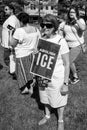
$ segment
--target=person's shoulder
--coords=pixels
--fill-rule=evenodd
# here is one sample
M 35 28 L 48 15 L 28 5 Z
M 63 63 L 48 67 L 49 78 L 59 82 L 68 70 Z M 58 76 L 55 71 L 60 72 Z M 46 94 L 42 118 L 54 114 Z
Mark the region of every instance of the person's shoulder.
M 35 26 L 30 26 L 30 33 L 35 34 L 39 34 L 40 33 L 39 29 Z
M 59 34 L 57 33 L 56 37 L 55 38 L 59 45 L 60 44 L 63 42 L 64 42 L 65 39 Z
M 23 34 L 25 32 L 23 28 L 19 27 L 21 28 L 18 28 L 14 31 L 17 33 Z
M 64 21 L 59 24 L 59 28 L 60 30 L 64 28 L 66 24 L 66 22 Z
M 17 18 L 16 15 L 12 14 L 14 15 L 10 15 L 9 18 Z
M 17 15 L 12 15 L 8 18 L 9 22 L 10 20 L 13 21 L 19 21 L 17 17 L 15 16 Z
M 57 38 L 60 45 L 65 44 L 67 43 L 64 37 L 63 37 L 59 34 L 57 34 Z
M 36 27 L 37 26 L 32 25 L 33 26 L 30 26 L 33 31 L 36 32 L 40 30 Z

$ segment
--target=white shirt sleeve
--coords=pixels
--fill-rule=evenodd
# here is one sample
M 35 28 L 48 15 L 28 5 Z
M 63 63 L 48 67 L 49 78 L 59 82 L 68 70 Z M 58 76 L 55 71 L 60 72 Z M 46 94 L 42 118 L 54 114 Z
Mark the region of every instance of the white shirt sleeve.
M 24 37 L 23 32 L 21 28 L 17 28 L 19 29 L 16 29 L 13 35 L 13 38 L 19 41 L 22 41 L 23 39 L 23 35 Z

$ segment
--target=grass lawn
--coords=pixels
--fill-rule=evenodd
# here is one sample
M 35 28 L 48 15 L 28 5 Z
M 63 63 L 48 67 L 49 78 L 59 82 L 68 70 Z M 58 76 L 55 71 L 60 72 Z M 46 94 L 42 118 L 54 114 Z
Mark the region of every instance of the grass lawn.
M 24 95 L 26 96 L 21 95 L 16 80 L 12 80 L 12 79 L 7 72 L 8 68 L 4 65 L 3 58 L 3 49 L 0 45 L 0 62 L 3 66 L 3 69 L 0 70 L 0 130 L 56 130 L 57 128 L 57 123 L 56 110 L 52 110 L 52 116 L 48 123 L 42 126 L 38 126 L 38 121 L 42 118 L 44 114 L 43 105 L 40 104 L 38 94 L 38 90 L 37 86 L 35 87 L 34 94 L 32 97 L 29 95 Z M 87 54 L 84 55 L 82 54 L 81 53 L 76 62 L 78 73 L 80 80 L 80 82 L 75 85 L 70 85 L 69 88 L 69 94 L 68 103 L 65 109 L 64 116 L 65 126 L 65 130 L 87 130 Z M 87 43 L 87 30 L 85 33 L 85 40 Z

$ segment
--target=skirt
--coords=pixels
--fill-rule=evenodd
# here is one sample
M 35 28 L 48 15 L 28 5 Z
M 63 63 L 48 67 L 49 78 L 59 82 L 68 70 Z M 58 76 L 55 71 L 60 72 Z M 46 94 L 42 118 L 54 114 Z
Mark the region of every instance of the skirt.
M 64 81 L 64 77 L 58 77 L 60 78 L 56 77 L 58 78 L 52 79 L 52 81 L 48 83 L 48 87 L 42 88 L 44 87 L 39 87 L 39 89 L 40 99 L 41 103 L 45 104 L 49 104 L 51 107 L 56 108 L 62 107 L 66 105 L 67 103 L 68 95 L 62 96 L 60 92 L 61 86 L 62 86 Z
M 31 62 L 32 60 L 32 55 L 31 55 L 24 57 L 20 58 L 16 58 L 16 71 L 17 79 L 19 87 L 19 88 L 26 87 L 26 86 L 29 87 L 29 83 L 33 80 L 33 74 L 30 73 Z

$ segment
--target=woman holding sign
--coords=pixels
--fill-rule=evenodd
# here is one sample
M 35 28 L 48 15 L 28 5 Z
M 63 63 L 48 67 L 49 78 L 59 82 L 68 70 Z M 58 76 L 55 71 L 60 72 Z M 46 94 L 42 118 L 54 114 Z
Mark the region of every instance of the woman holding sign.
M 46 41 L 50 42 L 50 44 L 52 43 L 60 45 L 60 47 L 57 58 L 55 66 L 53 72 L 52 76 L 51 81 L 48 81 L 48 83 L 47 82 L 47 80 L 43 81 L 45 82 L 48 84 L 44 88 L 42 83 L 39 87 L 40 100 L 42 104 L 43 103 L 45 107 L 45 115 L 43 119 L 39 121 L 39 123 L 37 124 L 41 125 L 45 124 L 50 118 L 50 111 L 51 107 L 53 108 L 57 108 L 58 110 L 58 118 L 59 116 L 58 123 L 58 130 L 64 130 L 63 115 L 64 109 L 67 103 L 68 93 L 68 87 L 69 69 L 69 49 L 67 44 L 65 40 L 60 35 L 56 33 L 58 28 L 58 22 L 55 16 L 51 15 L 52 14 L 47 14 L 43 19 L 42 23 L 40 25 L 43 33 L 42 34 L 42 39 L 46 40 Z

